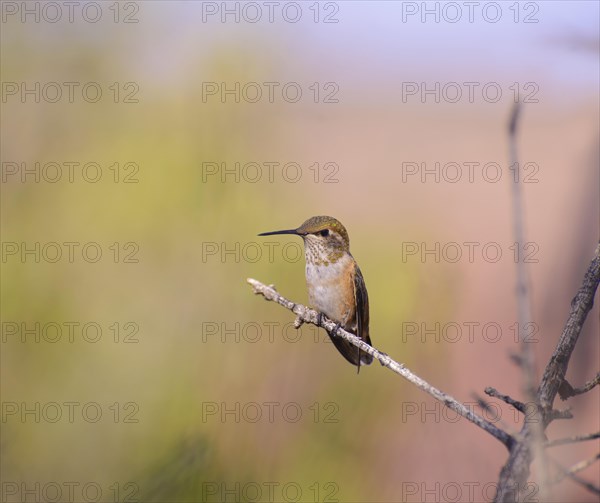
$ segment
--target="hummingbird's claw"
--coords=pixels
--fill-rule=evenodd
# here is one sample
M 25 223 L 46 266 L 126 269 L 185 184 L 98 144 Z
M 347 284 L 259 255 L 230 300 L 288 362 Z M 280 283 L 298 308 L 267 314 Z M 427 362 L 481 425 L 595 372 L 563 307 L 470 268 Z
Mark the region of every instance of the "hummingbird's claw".
M 388 357 L 390 356 L 386 353 L 380 351 L 380 354 L 384 356 Z M 384 363 L 379 360 L 380 363 L 383 367 L 384 365 Z
M 297 316 L 294 322 L 294 327 L 295 329 L 299 329 L 304 323 L 304 322 L 300 316 Z
M 340 327 L 341 329 L 341 323 L 338 322 L 331 333 L 333 336 L 337 336 L 337 332 Z

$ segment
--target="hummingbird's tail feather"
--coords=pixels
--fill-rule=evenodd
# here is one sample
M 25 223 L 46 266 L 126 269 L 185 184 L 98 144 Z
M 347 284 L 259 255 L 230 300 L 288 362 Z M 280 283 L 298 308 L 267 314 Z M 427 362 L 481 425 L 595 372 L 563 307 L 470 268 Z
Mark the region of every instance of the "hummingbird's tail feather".
M 359 349 L 359 359 L 363 365 L 370 365 L 373 361 L 373 356 L 369 354 L 364 352 Z M 368 334 L 364 340 L 364 341 L 371 346 L 371 340 Z
M 342 354 L 347 361 L 354 365 L 359 367 L 359 360 L 361 365 L 370 365 L 373 360 L 372 356 L 362 351 L 358 348 L 340 337 L 330 335 L 330 337 L 337 350 Z M 371 342 L 370 339 L 367 335 L 366 341 L 370 346 Z

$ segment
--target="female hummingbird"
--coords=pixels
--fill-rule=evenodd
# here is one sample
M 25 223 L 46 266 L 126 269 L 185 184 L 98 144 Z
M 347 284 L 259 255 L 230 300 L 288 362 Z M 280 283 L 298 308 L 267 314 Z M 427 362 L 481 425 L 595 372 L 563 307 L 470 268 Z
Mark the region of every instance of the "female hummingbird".
M 258 235 L 294 234 L 302 237 L 304 242 L 306 266 L 305 273 L 310 305 L 348 331 L 354 334 L 370 345 L 369 328 L 369 310 L 368 295 L 362 274 L 349 249 L 349 238 L 346 229 L 337 219 L 327 216 L 315 216 L 307 220 L 299 227 L 295 229 L 267 232 Z M 329 334 L 334 345 L 343 356 L 360 371 L 360 366 L 372 364 L 373 357 L 341 338 Z

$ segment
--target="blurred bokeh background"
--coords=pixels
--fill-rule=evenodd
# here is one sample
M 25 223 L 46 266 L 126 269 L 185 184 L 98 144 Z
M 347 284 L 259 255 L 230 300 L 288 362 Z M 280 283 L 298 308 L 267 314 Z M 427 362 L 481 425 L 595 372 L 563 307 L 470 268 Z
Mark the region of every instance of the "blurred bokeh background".
M 529 2 L 488 4 L 399 2 L 248 3 L 140 1 L 136 2 L 2 2 L 1 48 L 2 100 L 1 470 L 3 498 L 59 501 L 490 501 L 506 455 L 505 447 L 377 364 L 357 373 L 335 350 L 325 334 L 306 327 L 295 333 L 290 312 L 252 295 L 246 277 L 275 284 L 282 294 L 301 303 L 307 300 L 300 240 L 287 236 L 256 238 L 258 232 L 294 227 L 312 215 L 333 215 L 345 224 L 370 294 L 372 343 L 438 387 L 473 406 L 487 385 L 522 399 L 523 376 L 509 358 L 516 349 L 515 253 L 527 258 L 534 319 L 534 348 L 538 378 L 554 348 L 599 236 L 598 2 Z M 506 125 L 516 94 L 524 101 L 519 140 L 527 247 L 514 248 Z M 600 362 L 597 302 L 569 366 L 569 382 L 579 386 L 596 374 Z M 600 399 L 597 390 L 569 401 L 575 418 L 550 425 L 549 439 L 598 431 Z M 550 454 L 565 467 L 596 454 L 598 441 L 556 448 Z M 596 501 L 596 497 L 567 479 L 551 488 L 551 501 Z M 520 429 L 522 418 L 494 401 L 497 415 L 487 416 L 512 432 Z M 598 486 L 600 478 L 597 462 L 581 475 Z M 538 471 L 534 464 L 528 501 L 535 501 Z M 488 162 L 502 171 L 483 171 Z

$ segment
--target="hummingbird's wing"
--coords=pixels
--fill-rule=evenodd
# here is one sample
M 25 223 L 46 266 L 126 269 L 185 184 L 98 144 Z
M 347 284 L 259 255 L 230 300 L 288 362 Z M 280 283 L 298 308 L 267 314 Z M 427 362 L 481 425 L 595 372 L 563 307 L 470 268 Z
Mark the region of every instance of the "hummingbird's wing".
M 354 279 L 354 292 L 356 311 L 356 335 L 371 346 L 371 341 L 369 335 L 369 306 L 368 295 L 363 276 L 357 264 Z M 373 357 L 357 348 L 355 348 L 357 352 L 357 360 L 358 372 L 360 369 L 360 364 L 368 365 L 372 363 Z
M 344 328 L 353 333 L 367 343 L 371 344 L 369 333 L 369 310 L 368 297 L 363 277 L 360 270 L 354 261 L 353 266 L 347 277 L 349 280 L 346 287 L 350 289 L 348 293 L 352 295 L 352 300 L 354 309 L 350 310 L 351 318 L 342 322 Z M 329 334 L 332 341 L 336 348 L 344 357 L 350 363 L 357 366 L 357 371 L 360 371 L 360 365 L 367 365 L 372 363 L 373 357 L 358 348 L 344 339 Z

